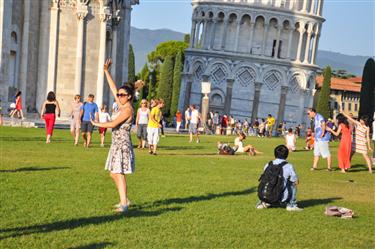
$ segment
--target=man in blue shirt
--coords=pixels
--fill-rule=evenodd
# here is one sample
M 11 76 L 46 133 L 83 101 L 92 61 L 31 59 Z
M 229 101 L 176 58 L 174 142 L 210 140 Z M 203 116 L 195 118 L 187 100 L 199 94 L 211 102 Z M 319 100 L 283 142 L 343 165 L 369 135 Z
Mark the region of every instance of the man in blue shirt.
M 97 104 L 93 102 L 94 98 L 94 94 L 89 94 L 87 100 L 81 107 L 80 116 L 82 121 L 81 126 L 81 128 L 82 136 L 84 140 L 84 147 L 89 147 L 91 140 L 92 133 L 93 129 L 93 124 L 92 126 L 91 120 L 95 120 L 97 123 L 98 119 L 98 108 Z
M 281 202 L 282 203 L 286 204 L 286 211 L 302 211 L 303 209 L 298 207 L 297 204 L 296 195 L 297 191 L 297 187 L 296 187 L 299 182 L 298 177 L 296 173 L 292 164 L 288 163 L 283 166 L 283 170 L 284 190 Z M 285 162 L 288 156 L 289 152 L 288 148 L 284 145 L 278 145 L 274 150 L 275 160 L 273 160 L 273 165 L 279 165 L 283 162 Z M 270 204 L 260 201 L 259 201 L 256 206 L 257 209 L 262 209 L 270 207 Z M 264 168 L 264 172 L 268 166 L 268 164 Z
M 331 137 L 330 133 L 326 130 L 326 122 L 324 118 L 321 114 L 317 113 L 315 109 L 311 108 L 309 108 L 307 112 L 308 116 L 312 119 L 314 120 L 314 132 L 315 136 L 314 153 L 314 161 L 311 170 L 316 170 L 318 165 L 319 157 L 321 156 L 325 159 L 327 159 L 327 169 L 328 171 L 332 171 L 331 165 L 332 163 L 331 155 L 329 149 L 329 142 Z

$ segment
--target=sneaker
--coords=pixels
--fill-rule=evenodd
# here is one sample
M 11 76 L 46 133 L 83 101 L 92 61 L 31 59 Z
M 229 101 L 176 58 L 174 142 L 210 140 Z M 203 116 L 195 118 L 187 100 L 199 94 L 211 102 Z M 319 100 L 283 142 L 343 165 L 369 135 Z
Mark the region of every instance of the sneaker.
M 269 204 L 264 202 L 260 202 L 256 205 L 256 209 L 265 209 L 269 207 L 271 205 Z
M 197 141 L 196 139 L 196 143 L 200 143 L 200 142 L 199 138 Z
M 303 209 L 298 207 L 299 206 L 287 206 L 286 209 L 288 211 L 298 211 L 296 212 L 300 211 L 303 211 Z

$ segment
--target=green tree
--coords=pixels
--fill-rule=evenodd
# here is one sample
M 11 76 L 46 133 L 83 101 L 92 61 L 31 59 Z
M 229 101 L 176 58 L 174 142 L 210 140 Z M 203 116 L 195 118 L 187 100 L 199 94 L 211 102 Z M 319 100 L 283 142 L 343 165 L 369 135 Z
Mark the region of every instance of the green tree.
M 371 119 L 372 119 L 374 113 L 375 107 L 375 63 L 374 59 L 370 58 L 366 61 L 366 63 L 364 67 L 362 78 L 361 93 L 359 115 L 360 117 L 366 115 Z
M 317 108 L 317 112 L 321 114 L 324 118 L 328 119 L 330 116 L 330 102 L 329 104 L 330 96 L 330 92 L 331 72 L 331 68 L 328 66 L 327 66 L 324 71 L 324 77 L 323 84 L 320 91 L 318 103 Z
M 128 66 L 128 82 L 134 83 L 136 81 L 135 66 L 135 59 L 133 47 L 130 43 L 129 45 L 129 52 L 128 59 L 129 57 Z
M 148 61 L 153 64 L 162 63 L 163 63 L 166 57 L 170 56 L 174 58 L 177 54 L 179 52 L 183 53 L 186 48 L 188 47 L 188 43 L 186 43 L 182 41 L 175 41 L 171 40 L 173 41 L 169 41 L 161 43 L 157 46 L 155 50 L 148 54 Z
M 184 37 L 184 42 L 188 44 L 190 43 L 190 34 L 185 34 Z
M 168 117 L 170 113 L 171 101 L 173 82 L 173 65 L 174 67 L 173 59 L 171 55 L 167 55 L 165 59 L 163 65 L 161 66 L 160 81 L 157 90 L 157 97 L 163 99 L 165 103 L 164 112 Z
M 178 106 L 179 97 L 180 91 L 181 78 L 181 74 L 183 69 L 182 58 L 182 54 L 183 53 L 179 52 L 176 57 L 175 62 L 174 69 L 173 82 L 172 97 L 171 104 L 170 113 L 172 117 L 176 114 Z

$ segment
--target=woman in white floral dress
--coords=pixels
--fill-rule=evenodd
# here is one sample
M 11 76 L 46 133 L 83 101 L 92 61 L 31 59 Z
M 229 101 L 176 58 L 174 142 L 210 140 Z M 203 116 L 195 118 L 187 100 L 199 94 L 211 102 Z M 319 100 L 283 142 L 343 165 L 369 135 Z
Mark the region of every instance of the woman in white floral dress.
M 93 125 L 105 128 L 112 128 L 112 142 L 107 159 L 105 167 L 106 170 L 110 171 L 110 175 L 114 181 L 118 190 L 120 199 L 120 203 L 116 205 L 116 212 L 126 212 L 130 203 L 127 197 L 127 190 L 126 177 L 125 175 L 133 173 L 135 169 L 135 160 L 130 133 L 134 112 L 132 104 L 134 93 L 134 87 L 128 83 L 117 90 L 108 70 L 111 64 L 111 60 L 107 60 L 104 66 L 104 71 L 108 80 L 110 76 L 108 82 L 112 92 L 119 107 L 119 112 L 116 118 L 110 122 L 102 123 L 91 121 Z

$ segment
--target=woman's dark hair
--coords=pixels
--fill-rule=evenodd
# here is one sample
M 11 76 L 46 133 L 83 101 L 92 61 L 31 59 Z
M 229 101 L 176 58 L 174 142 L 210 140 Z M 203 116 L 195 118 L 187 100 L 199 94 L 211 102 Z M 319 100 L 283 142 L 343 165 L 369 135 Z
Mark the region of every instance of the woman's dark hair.
M 340 114 L 337 115 L 336 118 L 338 122 L 338 125 L 343 124 L 347 127 L 349 127 L 349 123 L 347 119 L 344 115 L 340 113 Z
M 134 97 L 134 90 L 135 92 L 134 84 L 126 82 L 127 83 L 123 83 L 125 84 L 118 89 L 122 89 L 126 91 L 126 93 L 130 95 L 131 97 L 131 99 L 129 100 L 133 101 Z
M 294 129 L 290 128 L 288 130 L 289 133 L 293 132 L 293 130 Z
M 18 91 L 15 96 L 16 97 L 20 96 L 22 92 L 20 91 Z
M 56 96 L 54 92 L 52 91 L 50 91 L 47 95 L 47 100 L 50 101 L 51 101 L 51 102 L 56 100 Z
M 277 146 L 274 150 L 274 154 L 275 158 L 282 159 L 287 159 L 289 152 L 288 148 L 284 145 L 281 145 Z
M 367 115 L 364 115 L 360 117 L 361 118 L 359 119 L 364 121 L 366 126 L 368 125 L 368 123 L 369 119 Z

